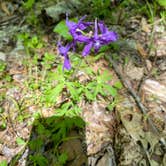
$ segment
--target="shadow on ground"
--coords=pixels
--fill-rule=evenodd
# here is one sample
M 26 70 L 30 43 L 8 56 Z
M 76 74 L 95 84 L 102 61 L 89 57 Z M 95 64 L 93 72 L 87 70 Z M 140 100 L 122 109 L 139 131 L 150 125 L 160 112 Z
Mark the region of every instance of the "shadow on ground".
M 83 144 L 84 140 L 84 134 L 85 124 L 83 120 L 79 117 L 61 117 L 51 116 L 53 117 L 45 118 L 38 118 L 38 119 L 34 121 L 31 133 L 31 135 L 26 147 L 19 160 L 16 160 L 20 162 L 18 163 L 13 164 L 19 165 L 25 163 L 24 165 L 27 166 L 62 166 L 62 165 L 67 166 L 85 166 L 87 165 L 87 161 L 86 152 L 84 149 L 86 149 L 85 144 Z M 25 160 L 23 156 L 27 156 Z

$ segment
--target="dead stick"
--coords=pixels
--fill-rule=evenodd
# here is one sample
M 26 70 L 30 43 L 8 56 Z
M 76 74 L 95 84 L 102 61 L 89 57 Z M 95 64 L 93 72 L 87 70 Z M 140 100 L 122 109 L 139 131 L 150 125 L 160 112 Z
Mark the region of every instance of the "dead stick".
M 119 70 L 117 66 L 118 66 L 114 61 L 111 56 L 111 55 L 109 56 L 105 56 L 105 57 L 112 65 L 115 72 L 119 78 L 122 82 L 125 87 L 134 99 L 139 108 L 144 115 L 147 115 L 147 111 L 149 111 L 147 109 L 142 103 L 140 98 L 136 93 L 129 82 L 123 77 Z M 150 125 L 152 129 L 159 138 L 159 133 L 155 126 L 154 127 L 153 123 L 149 117 L 147 118 L 149 125 Z M 164 150 L 166 150 L 166 144 L 164 139 L 162 138 L 160 138 L 160 140 L 164 147 Z

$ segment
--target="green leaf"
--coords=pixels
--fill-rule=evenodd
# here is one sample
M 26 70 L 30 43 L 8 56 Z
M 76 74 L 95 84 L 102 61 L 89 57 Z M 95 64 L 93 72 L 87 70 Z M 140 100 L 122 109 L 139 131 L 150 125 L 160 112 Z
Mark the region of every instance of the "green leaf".
M 158 2 L 160 6 L 166 7 L 166 0 L 157 0 L 157 2 Z
M 108 71 L 106 71 L 98 76 L 97 77 L 97 82 L 100 83 L 101 83 L 111 80 L 112 77 L 111 74 L 108 73 Z
M 108 93 L 114 97 L 117 95 L 117 90 L 111 86 L 107 84 L 106 85 L 105 84 L 103 88 L 108 92 Z
M 114 101 L 108 105 L 107 108 L 109 111 L 112 111 L 116 105 L 117 103 L 117 101 Z
M 74 89 L 73 83 L 67 83 L 67 87 L 70 93 L 72 98 L 74 99 L 72 100 L 77 100 L 75 101 L 79 100 L 79 95 L 78 91 L 76 87 Z
M 1 162 L 0 160 L 0 166 L 7 166 L 7 161 L 6 160 L 2 160 Z
M 49 165 L 48 162 L 48 161 L 44 156 L 40 154 L 37 154 L 33 156 L 30 156 L 30 160 L 34 162 L 34 165 L 36 165 L 36 164 L 40 166 L 45 166 Z
M 23 7 L 27 9 L 31 9 L 35 2 L 35 0 L 27 0 L 24 4 L 23 2 Z
M 104 53 L 102 52 L 98 54 L 94 57 L 95 62 L 96 61 L 98 61 L 100 59 L 102 59 L 100 58 L 104 56 Z
M 66 153 L 62 153 L 58 158 L 58 162 L 62 165 L 64 165 L 66 162 L 68 158 L 68 157 Z
M 72 36 L 70 35 L 68 31 L 68 26 L 67 28 L 66 23 L 64 19 L 63 21 L 59 22 L 55 27 L 53 31 L 54 32 L 55 32 L 62 36 L 67 40 L 72 40 Z
M 31 150 L 38 151 L 41 149 L 44 143 L 40 138 L 36 138 L 38 139 L 32 140 L 30 141 L 29 144 Z
M 25 145 L 25 142 L 22 138 L 18 137 L 16 139 L 17 144 L 20 145 Z
M 114 84 L 114 88 L 115 87 L 118 89 L 122 89 L 123 86 L 121 82 L 119 81 L 118 81 Z
M 55 110 L 56 114 L 56 116 L 62 116 L 66 115 L 70 108 L 71 106 L 72 108 L 73 103 L 71 102 L 66 102 L 68 103 L 64 103 L 61 107 L 61 108 Z
M 6 63 L 0 60 L 0 72 L 1 72 L 5 71 L 6 65 Z
M 51 62 L 55 60 L 55 55 L 51 54 L 46 52 L 44 55 L 44 58 L 43 59 L 45 63 L 47 62 Z
M 56 85 L 56 87 L 52 89 L 47 90 L 45 94 L 45 100 L 50 103 L 55 103 L 57 99 L 57 98 L 62 91 L 64 87 L 64 83 L 59 83 L 61 84 Z
M 93 93 L 87 89 L 85 89 L 85 95 L 88 100 L 92 100 L 92 101 L 96 99 L 96 96 L 93 94 L 95 93 Z
M 95 94 L 96 96 L 99 92 L 102 96 L 106 96 L 108 94 L 103 90 L 103 86 L 105 86 L 105 84 L 98 84 L 96 87 Z

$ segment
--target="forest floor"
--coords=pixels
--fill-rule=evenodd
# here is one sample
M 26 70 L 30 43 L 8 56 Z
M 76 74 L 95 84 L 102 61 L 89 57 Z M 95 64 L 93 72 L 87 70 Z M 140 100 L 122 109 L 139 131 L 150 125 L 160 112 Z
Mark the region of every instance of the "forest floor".
M 111 29 L 117 32 L 119 37 L 118 41 L 107 49 L 96 55 L 92 53 L 85 59 L 81 60 L 81 51 L 76 54 L 71 53 L 71 59 L 74 69 L 70 71 L 62 71 L 63 59 L 58 53 L 57 46 L 58 35 L 53 31 L 53 27 L 62 20 L 60 16 L 54 23 L 54 18 L 44 12 L 39 10 L 40 18 L 43 22 L 34 26 L 29 24 L 38 20 L 31 16 L 27 22 L 26 16 L 20 15 L 21 7 L 16 3 L 9 1 L 3 1 L 0 7 L 0 116 L 0 166 L 10 165 L 11 166 L 29 166 L 33 165 L 46 166 L 81 166 L 85 165 L 92 166 L 105 166 L 114 165 L 133 166 L 137 165 L 144 166 L 166 166 L 166 50 L 166 39 L 165 22 L 160 17 L 156 16 L 151 24 L 148 18 L 142 14 L 131 14 L 126 19 L 122 16 L 115 25 L 106 20 L 105 23 Z M 99 85 L 105 86 L 110 90 L 110 94 L 106 95 L 100 91 L 95 97 L 93 89 Z M 122 13 L 129 12 L 129 9 L 124 9 Z M 115 12 L 115 17 L 121 13 Z

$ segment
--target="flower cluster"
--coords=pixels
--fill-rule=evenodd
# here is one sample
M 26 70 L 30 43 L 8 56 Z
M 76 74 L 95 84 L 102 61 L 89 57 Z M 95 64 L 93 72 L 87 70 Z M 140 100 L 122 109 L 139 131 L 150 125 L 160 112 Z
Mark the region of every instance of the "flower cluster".
M 92 48 L 94 49 L 95 53 L 97 53 L 101 47 L 101 46 L 106 45 L 117 40 L 118 37 L 117 36 L 116 32 L 110 31 L 108 29 L 104 24 L 103 22 L 97 22 L 97 19 L 95 19 L 95 23 L 90 22 L 86 22 L 82 21 L 84 20 L 86 16 L 82 17 L 77 23 L 70 21 L 69 20 L 67 15 L 66 20 L 66 24 L 69 30 L 69 33 L 72 35 L 73 39 L 71 43 L 69 43 L 65 46 L 63 46 L 59 40 L 58 44 L 58 48 L 60 55 L 62 55 L 64 58 L 64 62 L 63 69 L 65 69 L 70 70 L 71 68 L 68 52 L 71 48 L 74 50 L 77 43 L 82 43 L 85 45 L 83 50 L 82 52 L 82 56 L 87 56 L 90 52 Z M 84 30 L 93 25 L 94 23 L 94 34 L 93 32 L 85 33 Z M 100 30 L 100 34 L 99 35 L 99 30 Z

